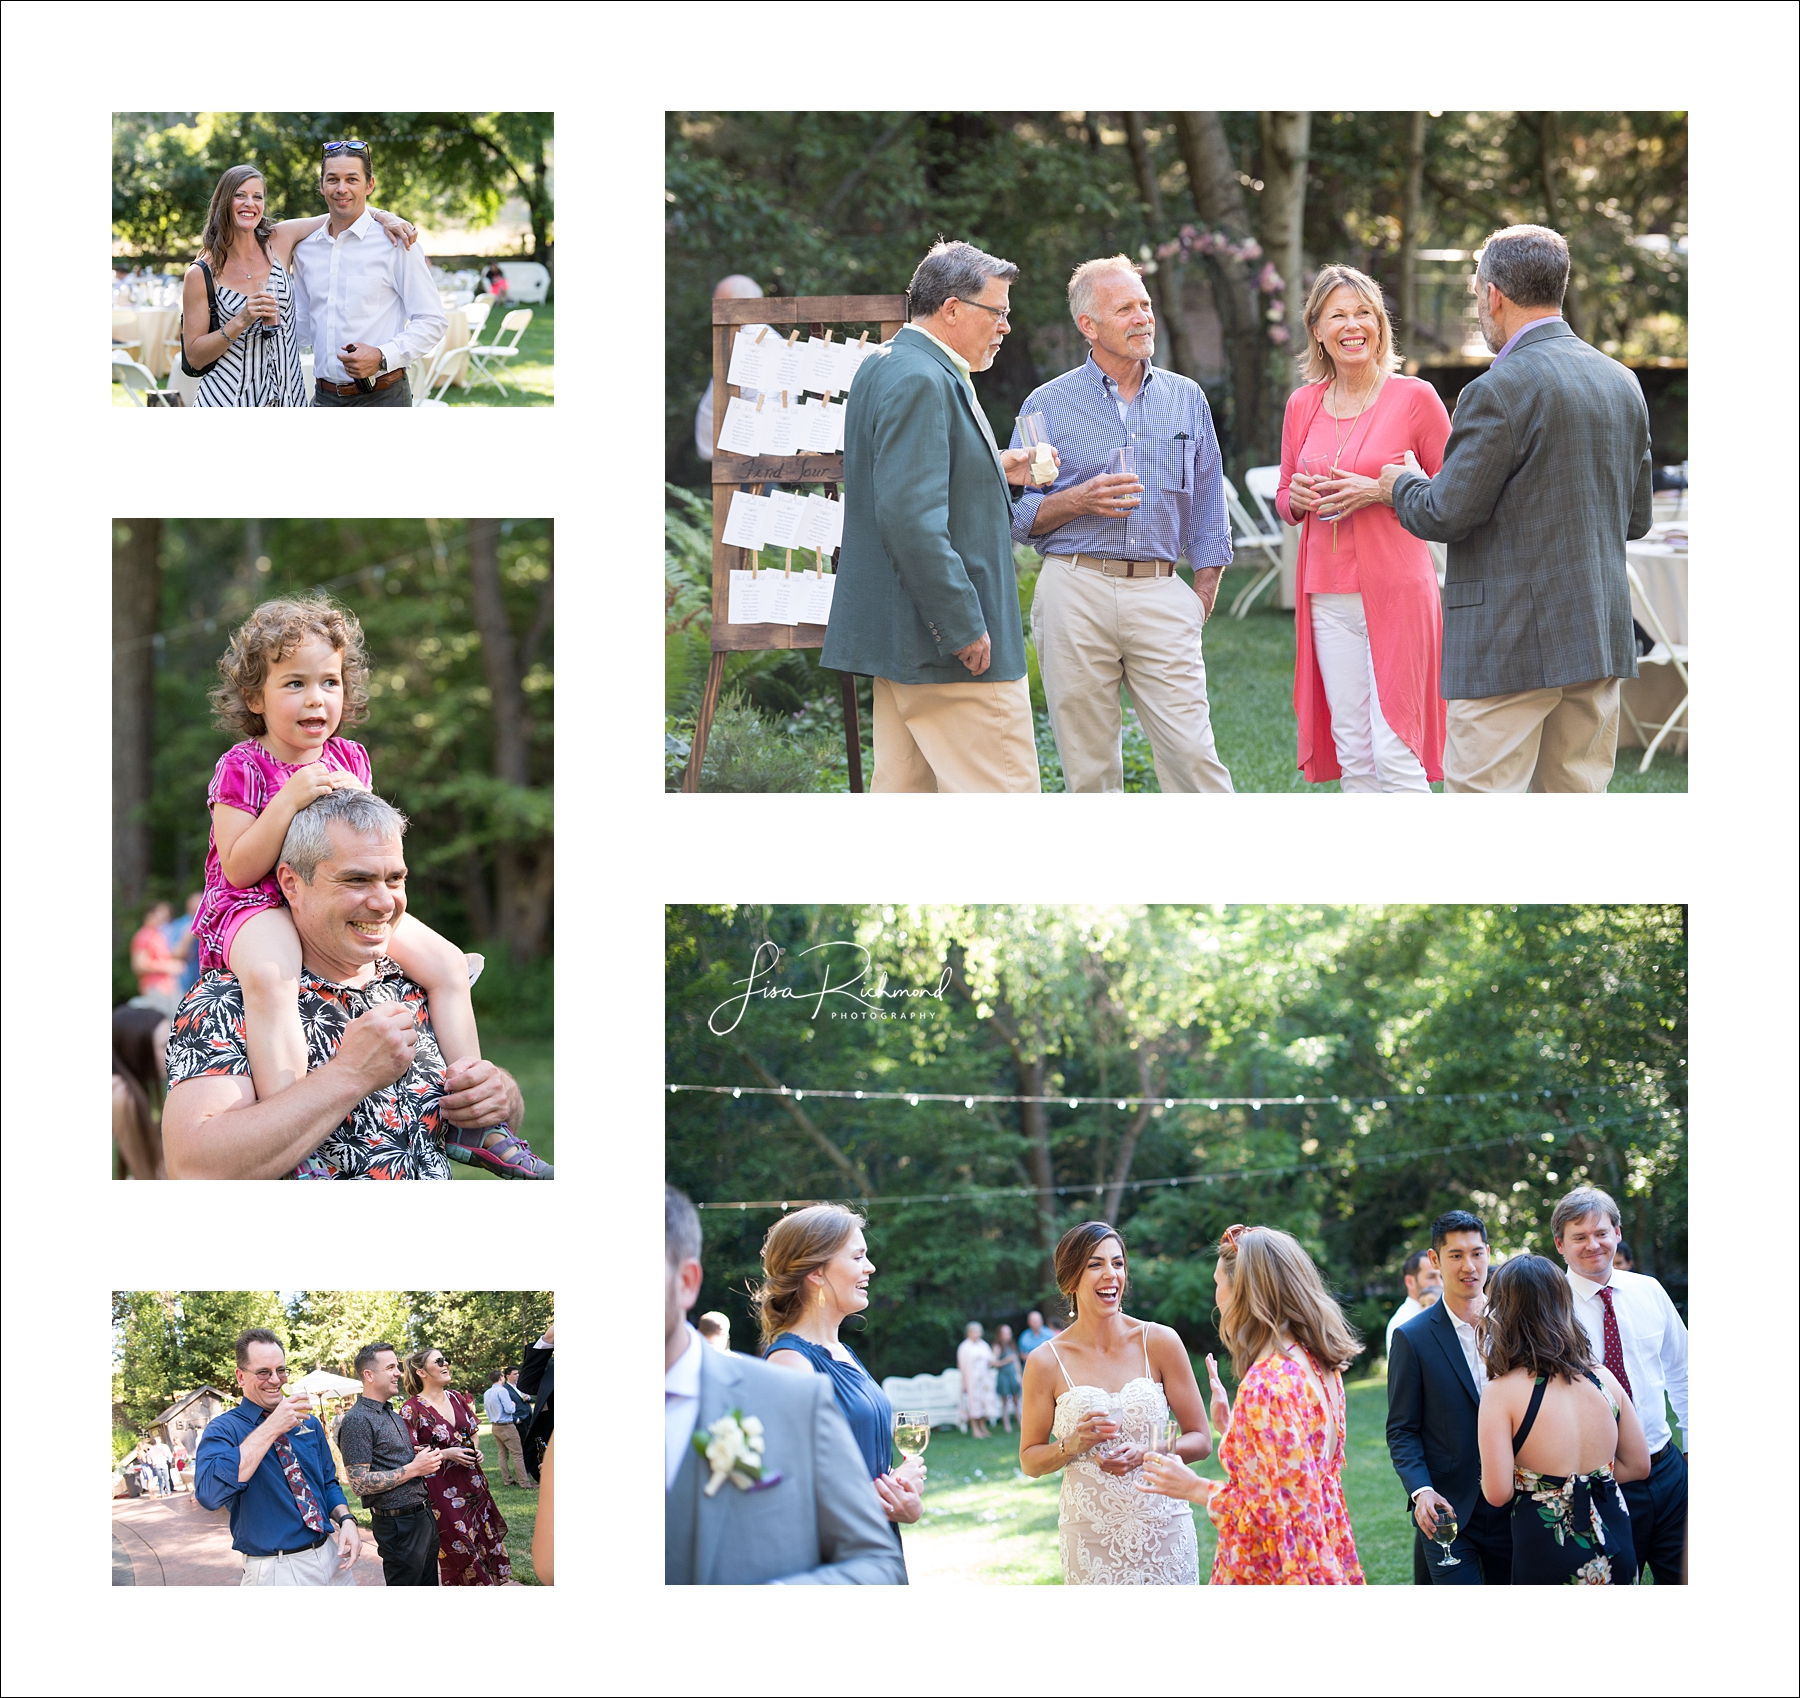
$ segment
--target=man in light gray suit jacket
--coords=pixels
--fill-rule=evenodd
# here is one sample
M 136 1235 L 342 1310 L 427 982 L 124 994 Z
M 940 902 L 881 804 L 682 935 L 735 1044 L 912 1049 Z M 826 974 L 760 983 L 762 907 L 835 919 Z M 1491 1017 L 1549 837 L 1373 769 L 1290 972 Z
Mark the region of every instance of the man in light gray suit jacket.
M 711 1350 L 685 1319 L 699 1293 L 701 1236 L 697 1213 L 685 1194 L 666 1186 L 665 1584 L 906 1584 L 899 1545 L 825 1375 L 787 1374 L 751 1358 Z M 742 1489 L 728 1478 L 711 1497 L 704 1491 L 712 1470 L 691 1441 L 718 1419 L 735 1412 L 762 1422 L 762 1480 Z
M 1445 791 L 1606 791 L 1612 775 L 1618 730 L 1619 680 L 1638 676 L 1624 545 L 1651 527 L 1649 413 L 1632 372 L 1579 339 L 1559 314 L 1570 270 L 1567 243 L 1555 230 L 1521 224 L 1493 234 L 1483 250 L 1476 277 L 1477 305 L 1494 365 L 1461 392 L 1440 473 L 1427 479 L 1414 463 L 1384 469 L 1380 489 L 1406 531 L 1447 545 L 1441 688 L 1448 707 Z

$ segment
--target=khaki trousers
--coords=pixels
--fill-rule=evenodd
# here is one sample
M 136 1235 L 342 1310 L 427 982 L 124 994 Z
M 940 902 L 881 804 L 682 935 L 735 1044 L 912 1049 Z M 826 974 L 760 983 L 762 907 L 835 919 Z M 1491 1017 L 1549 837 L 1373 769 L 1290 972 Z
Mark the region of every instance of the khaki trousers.
M 525 1488 L 531 1484 L 524 1465 L 522 1444 L 516 1423 L 493 1423 L 491 1427 L 498 1451 L 500 1476 L 503 1484 L 511 1483 Z M 509 1482 L 508 1473 L 509 1459 L 514 1477 Z
M 1448 702 L 1445 766 L 1445 793 L 1605 792 L 1614 769 L 1619 713 L 1619 679 L 1610 679 Z
M 874 766 L 871 793 L 1036 793 L 1041 789 L 1027 679 L 985 684 L 979 680 L 939 684 L 907 684 L 876 678 L 872 679 Z
M 264 1556 L 246 1555 L 240 1586 L 357 1586 L 354 1571 L 339 1568 L 340 1556 L 335 1539 L 328 1539 L 314 1550 Z
M 1115 578 L 1052 554 L 1044 559 L 1031 609 L 1031 627 L 1068 792 L 1119 792 L 1123 789 L 1121 682 L 1129 694 L 1150 742 L 1160 788 L 1166 793 L 1232 793 L 1231 775 L 1218 758 L 1212 733 L 1201 642 L 1204 613 L 1198 597 L 1179 576 Z

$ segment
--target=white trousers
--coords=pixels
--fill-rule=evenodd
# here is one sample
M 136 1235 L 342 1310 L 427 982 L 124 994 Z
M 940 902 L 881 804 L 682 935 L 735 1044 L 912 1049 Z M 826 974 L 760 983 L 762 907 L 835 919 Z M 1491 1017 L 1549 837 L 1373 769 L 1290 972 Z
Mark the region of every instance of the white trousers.
M 1198 597 L 1178 576 L 1113 578 L 1057 555 L 1045 556 L 1029 616 L 1049 712 L 1069 792 L 1119 792 L 1123 790 L 1121 682 L 1129 694 L 1150 744 L 1162 793 L 1232 793 L 1232 778 L 1217 754 L 1211 724 L 1201 640 L 1204 613 Z
M 1314 650 L 1331 714 L 1331 729 L 1341 774 L 1340 787 L 1343 793 L 1430 792 L 1429 780 L 1417 756 L 1387 723 L 1380 705 L 1361 594 L 1312 594 L 1310 598 Z
M 246 1556 L 241 1586 L 357 1586 L 353 1570 L 339 1569 L 340 1554 L 335 1539 L 329 1539 L 315 1550 L 266 1556 Z

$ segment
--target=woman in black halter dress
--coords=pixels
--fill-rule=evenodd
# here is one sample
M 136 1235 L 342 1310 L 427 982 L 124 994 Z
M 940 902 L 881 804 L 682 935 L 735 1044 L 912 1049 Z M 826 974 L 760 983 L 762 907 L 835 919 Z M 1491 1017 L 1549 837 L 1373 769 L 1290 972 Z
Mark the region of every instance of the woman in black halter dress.
M 1618 1485 L 1649 1475 L 1648 1448 L 1637 1412 L 1612 1372 L 1594 1363 L 1586 1334 L 1574 1318 L 1567 1280 L 1548 1258 L 1526 1255 L 1502 1263 L 1489 1280 L 1483 1342 L 1489 1375 L 1479 1414 L 1483 1493 L 1490 1505 L 1512 1505 L 1513 1584 L 1636 1584 L 1638 1572 L 1629 1515 Z

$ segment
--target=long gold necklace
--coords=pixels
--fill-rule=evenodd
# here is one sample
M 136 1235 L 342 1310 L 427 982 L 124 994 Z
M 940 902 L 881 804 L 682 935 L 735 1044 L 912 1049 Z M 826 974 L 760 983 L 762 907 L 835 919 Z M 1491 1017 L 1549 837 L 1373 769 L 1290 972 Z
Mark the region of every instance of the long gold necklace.
M 1331 469 L 1334 476 L 1341 474 L 1341 460 L 1344 453 L 1352 446 L 1356 429 L 1362 417 L 1372 404 L 1381 384 L 1381 375 L 1378 370 L 1368 392 L 1359 405 L 1357 413 L 1351 417 L 1349 436 L 1339 441 L 1341 421 L 1337 414 L 1332 414 L 1334 430 L 1334 450 Z M 1331 524 L 1332 550 L 1334 554 L 1338 551 L 1338 522 Z M 1343 387 L 1341 375 L 1336 380 L 1342 393 Z

